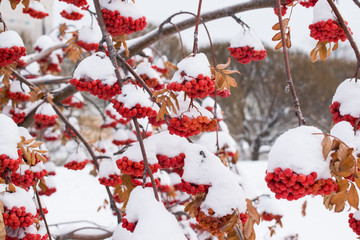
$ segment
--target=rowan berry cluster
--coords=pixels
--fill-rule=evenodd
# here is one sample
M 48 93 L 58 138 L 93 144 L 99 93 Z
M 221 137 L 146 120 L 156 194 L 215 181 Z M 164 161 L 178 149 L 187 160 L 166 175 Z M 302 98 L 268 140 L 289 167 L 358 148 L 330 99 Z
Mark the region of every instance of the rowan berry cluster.
M 126 216 L 126 214 L 124 214 L 122 219 L 121 221 L 122 223 L 122 227 L 126 229 L 131 232 L 134 232 L 135 228 L 137 224 L 137 223 L 128 222 L 128 220 L 126 218 L 123 217 Z
M 117 166 L 122 172 L 122 173 L 131 175 L 137 177 L 142 177 L 144 169 L 145 169 L 144 161 L 136 162 L 134 162 L 130 160 L 125 156 L 122 158 L 117 160 L 116 162 Z M 149 166 L 152 173 L 157 172 L 160 167 L 161 166 L 157 163 L 154 164 Z
M 104 85 L 99 79 L 95 80 L 89 80 L 91 81 L 86 80 L 83 78 L 80 79 L 72 79 L 71 78 L 70 83 L 75 86 L 77 90 L 82 91 L 86 91 L 95 96 L 96 96 L 101 99 L 106 100 L 110 99 L 116 95 L 121 93 L 121 89 L 119 83 L 117 82 L 113 85 L 112 86 L 107 84 Z
M 99 47 L 99 43 L 89 43 L 79 40 L 81 41 L 77 41 L 76 44 L 81 47 L 87 51 L 98 51 Z
M 28 9 L 27 11 L 24 7 L 23 9 L 23 13 L 28 14 L 33 18 L 38 19 L 42 19 L 48 16 L 49 16 L 49 14 L 45 12 L 39 11 L 36 10 L 32 8 L 28 8 Z
M 300 0 L 300 5 L 301 5 L 307 8 L 312 7 L 314 7 L 316 4 L 318 0 L 302 0 L 301 2 Z
M 113 139 L 112 143 L 118 146 L 120 146 L 130 144 L 134 142 L 136 142 L 136 140 L 129 139 L 125 140 L 119 140 Z
M 135 20 L 131 17 L 127 17 L 121 16 L 118 10 L 113 11 L 106 9 L 101 9 L 102 12 L 107 31 L 113 36 L 128 35 L 137 31 L 141 31 L 145 28 L 147 24 L 146 19 L 144 16 L 140 18 Z
M 39 113 L 34 115 L 34 118 L 37 123 L 42 124 L 42 126 L 53 126 L 51 125 L 55 124 L 55 120 L 59 117 L 57 115 L 53 115 L 51 116 L 44 114 Z
M 309 25 L 309 29 L 311 30 L 310 35 L 313 38 L 322 42 L 332 42 L 337 43 L 339 40 L 344 41 L 347 39 L 346 35 L 339 22 L 335 21 L 337 20 L 328 19 L 327 21 L 322 21 L 312 24 Z M 350 32 L 352 31 L 349 28 Z M 346 24 L 347 26 L 347 22 L 345 22 Z
M 142 178 L 141 180 L 134 178 L 132 178 L 131 181 L 134 186 L 142 186 L 143 182 L 142 183 Z M 156 178 L 155 180 L 154 178 L 154 180 L 156 187 L 159 187 L 160 185 L 160 180 Z M 147 182 L 146 184 L 145 182 L 145 187 L 152 187 L 152 183 L 151 182 Z
M 204 98 L 215 91 L 215 81 L 208 76 L 204 77 L 201 73 L 195 78 L 193 78 L 189 81 L 184 80 L 182 83 L 172 82 L 167 85 L 166 88 L 170 90 L 179 92 L 181 91 L 186 92 L 187 96 L 191 98 Z M 186 72 L 181 72 L 181 76 L 184 77 L 186 76 Z
M 106 110 L 105 112 L 107 116 L 108 116 L 112 119 L 116 121 L 118 123 L 125 125 L 130 122 L 131 119 L 129 118 L 120 118 L 120 119 L 115 115 L 110 112 L 112 111 Z
M 15 172 L 19 167 L 20 164 L 22 160 L 22 152 L 19 148 L 18 150 L 19 157 L 17 158 L 19 159 L 14 159 L 10 158 L 5 154 L 1 154 L 0 157 L 0 173 L 6 172 L 8 170 L 12 171 L 10 172 Z
M 40 190 L 38 191 L 39 195 L 44 196 L 42 195 L 49 196 L 56 192 L 56 188 L 55 187 L 51 188 L 47 187 L 46 190 Z
M 219 96 L 223 98 L 226 98 L 230 96 L 231 94 L 231 92 L 229 90 L 225 89 L 222 91 L 216 91 L 217 96 Z M 215 97 L 215 92 L 209 95 L 212 97 Z
M 13 172 L 11 175 L 11 180 L 14 185 L 21 187 L 26 189 L 31 187 L 31 186 L 35 184 L 35 177 L 34 172 L 29 169 L 26 170 L 26 171 L 21 174 L 18 172 Z
M 149 117 L 153 117 L 157 115 L 157 112 L 150 107 L 143 107 L 139 104 L 137 104 L 133 107 L 131 109 L 123 106 L 125 104 L 118 101 L 116 99 L 112 99 L 113 107 L 114 107 L 118 113 L 122 115 L 122 117 L 130 119 L 134 117 L 141 118 Z
M 62 101 L 61 103 L 64 105 L 76 108 L 81 109 L 84 107 L 84 103 L 82 102 L 73 102 L 73 96 L 71 96 L 67 98 Z
M 344 115 L 341 115 L 339 110 L 340 106 L 340 103 L 338 102 L 334 102 L 330 107 L 330 111 L 332 115 L 333 113 L 333 120 L 334 124 L 335 124 L 342 121 L 346 121 L 350 123 L 354 128 L 356 124 L 357 124 L 357 128 L 358 131 L 360 128 L 360 124 L 358 124 L 356 123 L 358 122 L 358 119 L 360 118 L 356 118 L 348 114 L 343 116 Z
M 277 222 L 278 221 L 282 218 L 282 215 L 275 215 L 271 213 L 265 212 L 263 212 L 261 216 L 262 220 L 265 221 L 272 221 L 274 218 Z
M 65 3 L 76 5 L 74 6 L 81 7 L 87 5 L 87 1 L 85 0 L 58 0 L 60 1 L 67 2 Z
M 33 224 L 35 216 L 30 213 L 27 212 L 25 207 L 23 207 L 23 206 L 19 208 L 15 206 L 10 209 L 9 209 L 5 207 L 4 210 L 3 217 L 5 226 L 12 227 L 10 228 L 16 229 L 20 227 L 28 227 Z
M 25 47 L 22 47 L 14 46 L 10 48 L 6 47 L 7 48 L 0 48 L 0 67 L 3 67 L 13 63 L 19 59 L 21 57 L 26 55 L 26 51 Z
M 358 235 L 360 235 L 360 220 L 355 219 L 353 216 L 355 214 L 351 213 L 349 214 L 349 218 L 348 222 L 350 227 L 353 231 L 354 232 Z
M 180 153 L 178 156 L 170 157 L 169 157 L 166 155 L 156 155 L 159 164 L 162 169 L 176 168 L 183 167 L 184 165 L 184 161 L 185 157 L 186 157 L 184 153 Z
M 209 231 L 212 235 L 217 236 L 222 234 L 222 228 L 228 223 L 232 216 L 232 214 L 229 214 L 222 217 L 214 217 L 215 212 L 210 208 L 208 211 L 208 214 L 207 214 L 200 210 L 197 215 L 196 219 L 200 226 Z M 243 213 L 241 213 L 239 217 L 240 219 L 243 224 L 246 222 L 248 215 Z
M 229 47 L 228 50 L 229 50 L 231 55 L 233 56 L 235 60 L 239 62 L 239 63 L 246 64 L 250 63 L 252 61 L 260 61 L 264 59 L 267 56 L 266 51 L 267 50 L 255 50 L 253 47 L 247 46 L 243 47 L 241 47 L 233 48 Z
M 170 134 L 174 134 L 183 137 L 189 137 L 194 135 L 198 135 L 201 132 L 211 131 L 215 131 L 216 130 L 217 122 L 215 119 L 210 119 L 205 116 L 199 116 L 195 118 L 190 118 L 186 115 L 180 118 L 178 117 L 173 117 L 170 121 L 168 128 Z
M 80 170 L 84 169 L 87 164 L 90 161 L 86 159 L 86 160 L 80 162 L 74 161 L 68 162 L 63 166 L 65 167 L 72 170 Z
M 16 101 L 20 101 L 24 102 L 29 100 L 30 96 L 31 95 L 21 92 L 13 92 L 9 90 L 7 92 L 7 96 L 8 98 L 13 100 Z
M 332 192 L 336 191 L 338 186 L 337 186 L 336 182 L 331 179 L 322 179 L 316 180 L 317 176 L 317 172 L 313 172 L 309 175 L 301 174 L 294 173 L 289 167 L 284 170 L 280 168 L 275 168 L 274 172 L 270 172 L 266 174 L 265 180 L 267 184 L 271 191 L 275 193 L 275 197 L 278 199 L 286 199 L 289 201 L 296 200 L 307 195 L 313 194 L 316 195 L 328 195 Z
M 74 11 L 70 13 L 69 14 L 66 10 L 62 10 L 64 11 L 60 12 L 60 15 L 66 19 L 76 21 L 81 19 L 81 18 L 85 15 L 79 12 Z
M 114 174 L 110 174 L 106 177 L 99 178 L 100 185 L 101 184 L 107 186 L 115 187 L 117 185 L 121 184 L 122 182 L 121 176 Z
M 159 85 L 159 82 L 157 78 L 148 78 L 150 77 L 146 74 L 140 74 L 140 76 L 148 86 L 148 87 L 153 88 L 154 88 Z M 141 84 L 137 82 L 138 85 L 141 86 Z
M 159 68 L 158 66 L 154 65 L 151 67 L 158 72 L 162 74 L 166 74 L 168 71 L 168 69 L 164 68 Z
M 287 8 L 286 4 L 282 4 L 284 5 L 281 5 L 281 15 L 284 16 L 286 15 L 288 7 Z M 274 8 L 274 11 L 275 15 L 279 15 L 278 14 L 277 8 Z
M 16 110 L 12 109 L 8 112 L 11 114 L 12 118 L 16 124 L 18 124 L 24 121 L 26 114 L 25 112 L 16 112 L 14 111 Z
M 185 180 L 181 179 L 181 183 L 177 184 L 177 187 L 180 191 L 185 192 L 189 194 L 194 195 L 201 193 L 203 193 L 207 192 L 210 185 L 205 185 L 201 184 L 199 185 L 187 182 Z

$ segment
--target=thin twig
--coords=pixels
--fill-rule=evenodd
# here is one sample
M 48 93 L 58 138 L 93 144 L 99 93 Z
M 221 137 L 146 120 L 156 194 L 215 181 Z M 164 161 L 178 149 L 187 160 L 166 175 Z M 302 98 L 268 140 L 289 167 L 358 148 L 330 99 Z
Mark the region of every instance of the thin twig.
M 12 74 L 21 82 L 25 84 L 29 87 L 35 90 L 39 90 L 37 86 L 31 82 L 29 81 L 15 70 L 12 68 L 11 67 Z
M 358 0 L 353 0 L 353 1 L 360 9 L 360 1 Z
M 194 35 L 194 39 L 193 52 L 195 55 L 198 51 L 198 28 L 200 20 L 200 16 L 202 3 L 202 0 L 199 0 L 199 2 L 197 16 L 195 28 Z
M 335 14 L 341 26 L 345 33 L 356 56 L 357 61 L 357 65 L 355 75 L 353 76 L 354 77 L 356 82 L 359 76 L 360 60 L 360 53 L 356 43 L 355 42 L 350 31 L 349 30 L 343 18 L 333 0 L 327 0 L 331 8 Z
M 40 78 L 32 79 L 31 82 L 32 83 L 37 86 L 43 85 L 58 84 L 65 83 L 69 83 L 69 80 L 72 79 L 72 76 L 62 76 L 64 77 L 54 78 L 49 78 L 51 79 L 45 78 Z
M 106 118 L 104 114 L 97 104 L 85 94 L 82 94 L 82 95 L 86 101 L 87 101 L 93 105 L 102 117 L 104 122 L 105 122 Z
M 36 197 L 40 212 L 41 217 L 42 216 L 47 232 L 49 239 L 50 240 L 52 240 L 51 234 L 49 228 L 49 226 L 48 226 L 46 218 L 44 213 L 43 210 L 40 198 L 37 190 L 36 185 L 33 185 L 33 189 L 35 193 Z
M 185 58 L 185 54 L 184 47 L 182 39 L 180 30 L 179 29 L 176 24 L 175 24 L 171 22 L 168 22 L 172 25 L 173 25 L 178 33 L 180 44 L 182 52 L 182 57 Z
M 306 123 L 302 113 L 300 106 L 300 103 L 296 93 L 291 74 L 289 61 L 286 44 L 285 39 L 285 34 L 282 17 L 281 12 L 281 0 L 277 0 L 277 10 L 280 27 L 282 41 L 282 45 L 285 64 L 286 69 L 287 81 L 286 83 L 290 90 L 293 98 L 293 102 L 295 110 L 295 114 L 299 121 L 299 126 L 307 124 Z
M 144 162 L 145 168 L 145 173 L 146 171 L 149 175 L 154 193 L 155 197 L 158 200 L 156 201 L 160 201 L 158 192 L 153 175 L 149 166 L 149 165 L 145 149 L 143 142 L 143 138 L 142 138 L 138 122 L 136 117 L 135 117 L 132 119 L 136 129 L 137 138 L 140 145 L 141 150 Z
M 75 135 L 79 138 L 86 148 L 90 154 L 97 169 L 98 171 L 99 169 L 99 164 L 97 160 L 97 157 L 93 151 L 91 146 L 90 145 L 78 130 L 72 125 L 55 104 L 51 103 L 53 108 L 57 114 L 62 120 L 66 125 L 68 127 L 73 131 Z M 117 207 L 116 206 L 114 199 L 109 187 L 105 186 L 108 195 L 110 200 L 110 205 L 113 211 L 116 213 L 118 222 L 119 224 L 121 221 L 121 215 Z
M 43 58 L 45 58 L 49 55 L 54 51 L 58 49 L 65 48 L 66 46 L 66 45 L 62 43 L 53 46 L 42 51 L 38 54 L 37 54 L 33 57 L 26 61 L 26 65 L 28 65 Z

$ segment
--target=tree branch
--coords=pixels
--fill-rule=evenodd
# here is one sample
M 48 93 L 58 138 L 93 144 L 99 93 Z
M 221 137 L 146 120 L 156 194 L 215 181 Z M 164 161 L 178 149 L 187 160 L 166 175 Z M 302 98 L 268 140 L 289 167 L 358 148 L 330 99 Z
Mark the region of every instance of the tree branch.
M 356 5 L 360 8 L 360 1 L 358 0 L 353 0 Z
M 45 50 L 44 50 L 38 54 L 37 53 L 34 57 L 30 58 L 27 62 L 26 60 L 26 65 L 28 65 L 36 61 L 46 57 L 54 51 L 61 48 L 63 48 L 67 45 L 61 43 L 61 44 L 54 45 L 54 46 L 49 48 Z
M 62 77 L 52 78 L 40 78 L 32 79 L 31 82 L 32 83 L 37 86 L 44 85 L 54 84 L 69 83 L 69 80 L 73 77 L 71 76 L 60 76 Z

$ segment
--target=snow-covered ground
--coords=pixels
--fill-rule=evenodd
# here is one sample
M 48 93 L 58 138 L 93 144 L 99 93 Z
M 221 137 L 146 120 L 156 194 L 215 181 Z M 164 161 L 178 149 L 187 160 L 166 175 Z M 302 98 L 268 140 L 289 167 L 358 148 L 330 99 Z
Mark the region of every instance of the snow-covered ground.
M 107 197 L 105 188 L 99 184 L 97 179 L 89 174 L 92 169 L 88 167 L 81 171 L 74 171 L 66 169 L 62 167 L 57 167 L 57 176 L 55 176 L 57 192 L 49 197 L 43 197 L 49 211 L 47 218 L 50 225 L 67 222 L 84 220 L 93 222 L 111 230 L 116 226 L 116 217 L 112 215 L 108 205 L 104 208 L 98 211 L 99 207 L 104 205 L 104 201 Z M 276 200 L 271 207 L 277 208 L 279 212 L 283 214 L 282 222 L 284 227 L 277 226 L 275 235 L 271 238 L 268 227 L 274 225 L 275 221 L 269 222 L 260 222 L 260 225 L 255 228 L 258 239 L 283 239 L 287 236 L 292 235 L 299 234 L 298 239 L 306 240 L 321 239 L 335 240 L 336 239 L 356 239 L 356 234 L 352 232 L 347 222 L 349 212 L 347 207 L 343 213 L 334 213 L 326 210 L 322 203 L 322 199 L 319 195 L 318 197 L 306 197 L 295 201 L 289 202 L 285 200 Z M 242 161 L 238 164 L 238 168 L 243 180 L 244 192 L 249 199 L 253 199 L 260 195 L 267 194 L 274 196 L 268 189 L 264 180 L 267 161 Z M 80 227 L 89 226 L 94 228 L 93 224 L 83 222 L 74 224 L 63 224 L 51 227 L 52 233 L 65 232 L 75 228 L 73 226 Z M 302 216 L 302 206 L 305 200 L 307 201 L 306 216 Z M 81 233 L 91 234 L 90 230 L 85 230 Z

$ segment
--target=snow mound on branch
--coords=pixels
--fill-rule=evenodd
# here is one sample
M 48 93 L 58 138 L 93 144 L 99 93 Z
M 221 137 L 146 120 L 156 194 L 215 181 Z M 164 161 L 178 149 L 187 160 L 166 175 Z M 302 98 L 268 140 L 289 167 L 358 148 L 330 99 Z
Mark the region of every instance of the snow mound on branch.
M 46 35 L 43 35 L 39 37 L 34 44 L 34 48 L 39 48 L 41 49 L 40 53 L 41 52 L 47 49 L 52 47 L 56 44 L 55 42 L 50 36 Z
M 283 216 L 284 215 L 284 211 L 283 211 L 279 202 L 279 201 L 273 198 L 269 197 L 262 197 L 261 199 L 260 197 L 258 204 L 257 203 L 257 208 L 259 213 L 265 212 L 270 213 L 274 215 L 279 215 Z
M 83 152 L 81 148 L 79 149 L 75 152 L 71 153 L 68 157 L 66 163 L 69 163 L 73 161 L 78 162 L 82 162 L 86 160 L 88 160 L 88 159 L 84 151 Z
M 350 79 L 346 79 L 338 86 L 332 100 L 332 103 L 336 102 L 340 103 L 340 106 L 339 111 L 341 115 L 348 115 L 348 114 L 356 118 L 360 117 L 360 82 Z
M 73 12 L 76 12 L 81 13 L 82 11 L 81 9 L 72 4 L 67 4 L 67 6 L 63 9 L 70 14 Z
M 131 240 L 132 238 L 133 233 L 132 233 L 126 229 L 122 227 L 122 223 L 120 223 L 115 229 L 113 234 L 112 236 L 112 240 Z
M 115 133 L 113 138 L 114 140 L 123 141 L 130 140 L 137 141 L 137 138 L 134 132 L 128 129 L 118 129 Z
M 170 135 L 168 131 L 166 131 L 153 135 L 143 140 L 147 157 L 150 164 L 154 164 L 158 162 L 156 155 L 158 154 L 162 155 L 166 155 L 169 157 L 173 157 L 185 152 L 189 145 L 189 144 L 185 139 L 175 135 Z M 125 156 L 132 161 L 141 162 L 143 158 L 140 147 L 140 144 L 137 142 L 131 145 L 123 154 L 119 155 L 120 159 Z
M 25 84 L 23 84 L 19 81 L 15 80 L 11 83 L 9 91 L 10 89 L 10 91 L 16 93 L 18 92 L 22 93 L 26 93 L 26 94 L 30 92 L 30 88 Z
M 94 23 L 93 27 L 87 26 L 85 26 L 79 29 L 78 32 L 78 40 L 81 41 L 88 43 L 98 43 L 101 41 L 102 37 L 101 31 L 100 28 L 97 23 Z
M 84 78 L 86 80 L 100 80 L 104 84 L 112 85 L 116 83 L 117 79 L 115 74 L 115 70 L 109 57 L 107 57 L 105 53 L 101 52 L 97 52 L 86 58 L 79 63 L 75 70 L 73 74 L 73 78 L 78 79 Z
M 126 209 L 126 217 L 129 222 L 138 222 L 132 236 L 131 240 L 170 240 L 187 240 L 183 233 L 174 215 L 168 212 L 162 203 L 157 201 L 154 196 L 153 190 L 150 188 L 146 188 L 136 187 L 131 193 Z
M 190 81 L 194 78 L 197 78 L 199 74 L 202 74 L 205 78 L 207 75 L 210 79 L 211 77 L 211 73 L 210 64 L 205 54 L 203 53 L 197 53 L 196 55 L 192 54 L 187 57 L 179 62 L 177 65 L 178 70 L 175 72 L 171 81 L 172 82 L 182 83 L 184 81 Z M 183 72 L 187 75 L 185 76 L 181 76 L 182 71 Z
M 337 19 L 330 6 L 327 0 L 318 0 L 318 1 L 314 7 L 313 8 L 313 22 L 311 23 L 316 23 L 322 21 L 327 21 L 328 19 L 337 20 Z
M 78 92 L 74 94 L 72 99 L 72 103 L 83 103 L 84 101 L 84 99 L 80 92 Z
M 13 159 L 18 159 L 17 143 L 20 142 L 20 136 L 19 129 L 15 122 L 9 117 L 4 114 L 0 114 L 0 127 L 1 125 L 0 132 L 0 155 L 4 154 L 8 156 Z
M 37 109 L 35 114 L 43 114 L 48 116 L 52 116 L 57 115 L 52 106 L 50 103 L 44 102 L 44 103 L 40 105 Z
M 40 72 L 40 66 L 37 62 L 33 62 L 28 65 L 27 64 L 24 70 L 23 68 L 20 72 L 20 74 L 25 76 L 29 75 L 38 76 Z
M 237 145 L 235 141 L 228 132 L 219 131 L 218 133 L 219 147 L 221 149 L 225 149 L 225 151 L 235 153 L 237 150 Z M 207 132 L 202 134 L 197 143 L 207 148 L 210 152 L 215 153 L 217 153 L 216 140 L 216 132 Z
M 265 50 L 264 46 L 256 34 L 252 29 L 244 29 L 241 31 L 231 39 L 230 43 L 230 47 L 232 48 L 236 48 L 248 46 L 254 48 L 254 50 L 258 51 Z
M 10 48 L 14 46 L 23 47 L 24 47 L 24 45 L 23 41 L 20 36 L 16 31 L 8 30 L 9 31 L 1 32 L 0 35 L 0 48 Z
M 106 158 L 99 162 L 99 172 L 98 177 L 100 178 L 107 177 L 110 175 L 119 175 L 121 174 L 119 169 L 117 167 L 115 163 L 112 159 L 108 159 Z
M 149 123 L 148 118 L 139 118 L 141 119 L 137 119 L 140 129 L 141 132 L 151 133 L 153 132 L 152 125 Z M 131 129 L 133 129 L 136 135 L 136 129 L 135 125 L 133 121 L 130 121 L 131 127 Z M 158 106 L 155 104 L 151 106 L 153 110 L 158 110 Z
M 184 172 L 182 177 L 185 181 L 199 185 L 202 184 L 211 185 L 205 200 L 201 205 L 201 209 L 206 211 L 211 208 L 215 211 L 214 217 L 220 217 L 228 214 L 232 214 L 234 209 L 238 209 L 243 214 L 246 210 L 245 196 L 239 182 L 239 178 L 224 165 L 219 158 L 202 146 L 197 144 L 189 144 L 185 152 L 186 157 L 184 161 Z
M 301 127 L 294 128 L 287 131 L 278 137 L 271 149 L 268 158 L 268 165 L 267 172 L 274 172 L 275 168 L 279 167 L 283 169 L 290 168 L 295 172 L 307 175 L 313 172 L 317 172 L 317 179 L 326 179 L 331 177 L 329 169 L 329 161 L 324 161 L 324 158 L 322 154 L 322 143 L 324 136 L 321 130 L 312 126 L 299 126 Z
M 122 93 L 117 96 L 117 101 L 121 103 L 124 103 L 124 107 L 131 109 L 132 108 L 136 106 L 136 104 L 140 104 L 143 107 L 151 107 L 153 104 L 149 97 L 149 93 L 145 92 L 143 88 L 136 86 L 132 84 L 127 84 L 122 87 Z
M 104 8 L 112 11 L 116 11 L 117 10 L 120 14 L 121 16 L 128 17 L 132 17 L 134 20 L 140 18 L 144 16 L 144 14 L 139 10 L 138 10 L 136 6 L 132 1 L 124 2 L 121 0 L 114 0 L 110 1 L 106 0 L 99 0 L 101 8 Z
M 39 1 L 30 1 L 29 8 L 31 8 L 39 12 L 41 12 L 48 13 L 48 12 L 45 8 L 43 4 Z
M 21 207 L 25 207 L 26 211 L 30 213 L 35 216 L 36 214 L 36 208 L 34 203 L 32 200 L 32 196 L 27 192 L 23 189 L 15 186 L 16 192 L 11 193 L 7 191 L 7 184 L 0 184 L 0 200 L 6 208 L 11 209 L 14 207 L 20 208 Z
M 214 117 L 213 113 L 212 113 L 206 109 L 200 106 L 200 104 L 194 101 L 192 102 L 193 106 L 194 107 L 190 107 L 191 101 L 189 97 L 187 97 L 184 101 L 184 96 L 181 92 L 177 97 L 178 102 L 179 104 L 179 108 L 176 113 L 175 113 L 171 111 L 170 114 L 171 117 L 178 117 L 187 116 L 190 118 L 196 118 L 199 116 L 204 116 L 210 119 L 214 118 Z
M 348 147 L 353 148 L 358 152 L 359 151 L 360 143 L 360 131 L 357 131 L 355 136 L 354 133 L 354 127 L 348 122 L 346 121 L 342 121 L 334 125 L 330 132 L 330 136 L 331 135 L 338 138 L 345 143 Z
M 358 210 L 354 212 L 353 216 L 355 219 L 359 221 L 360 219 L 360 210 Z
M 136 72 L 138 75 L 145 74 L 150 78 L 155 78 L 159 80 L 160 80 L 160 77 L 158 73 L 152 68 L 150 63 L 149 63 L 147 59 L 146 59 L 137 66 L 136 71 Z

